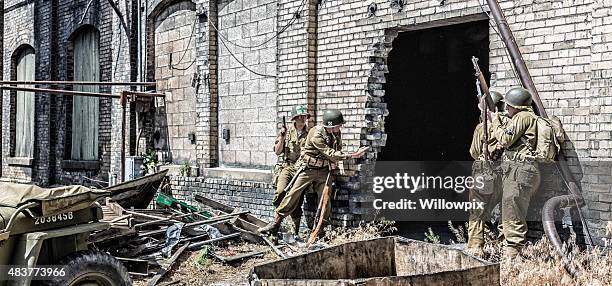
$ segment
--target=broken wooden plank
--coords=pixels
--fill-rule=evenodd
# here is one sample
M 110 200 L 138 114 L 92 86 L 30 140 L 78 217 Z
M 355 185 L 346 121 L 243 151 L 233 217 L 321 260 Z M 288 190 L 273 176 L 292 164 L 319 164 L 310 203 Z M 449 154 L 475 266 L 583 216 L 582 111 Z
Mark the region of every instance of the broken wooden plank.
M 189 248 L 189 250 L 197 250 L 201 248 L 202 248 L 202 246 L 215 242 L 224 240 L 237 237 L 240 236 L 240 233 L 234 233 L 232 234 L 231 234 L 215 238 L 191 244 Z
M 229 206 L 216 201 L 205 197 L 198 194 L 197 193 L 194 197 L 195 200 L 212 208 L 218 210 L 222 211 L 226 213 L 230 213 L 235 212 L 236 208 Z M 268 223 L 262 220 L 251 214 L 245 214 L 240 217 L 254 225 L 261 227 L 266 226 Z
M 172 267 L 175 263 L 179 256 L 190 246 L 190 242 L 187 242 L 174 253 L 168 261 L 168 265 L 166 267 L 162 267 L 161 271 L 152 278 L 147 285 L 148 286 L 156 286 L 159 281 Z
M 107 230 L 101 231 L 90 235 L 89 239 L 89 243 L 99 243 L 113 239 L 123 237 L 135 235 L 136 231 L 135 230 L 123 227 L 113 226 Z
M 222 221 L 228 221 L 234 216 L 238 215 L 240 213 L 235 213 L 237 214 L 232 214 L 221 216 L 214 217 L 208 220 L 197 221 L 195 222 L 185 224 L 183 227 L 184 228 L 192 227 L 200 225 L 204 225 L 208 224 L 209 225 L 213 223 L 219 223 Z M 138 235 L 144 236 L 148 236 L 160 234 L 166 232 L 167 227 L 161 229 L 148 232 L 140 234 Z M 246 212 L 241 212 L 243 213 L 247 212 L 245 211 Z
M 256 251 L 238 254 L 239 255 L 229 256 L 222 256 L 212 252 L 212 255 L 217 259 L 224 263 L 232 263 L 238 261 L 239 261 L 256 256 L 264 255 L 267 251 L 265 250 L 263 251 Z
M 178 221 L 175 219 L 178 219 L 186 217 L 192 215 L 190 214 L 183 214 L 181 215 L 174 215 L 167 217 L 145 222 L 137 224 L 136 224 L 132 227 L 137 228 L 138 228 L 150 225 L 158 224 L 159 223 L 165 222 Z
M 279 249 L 267 238 L 265 236 L 261 236 L 262 238 L 272 249 L 280 258 L 287 258 L 283 252 Z

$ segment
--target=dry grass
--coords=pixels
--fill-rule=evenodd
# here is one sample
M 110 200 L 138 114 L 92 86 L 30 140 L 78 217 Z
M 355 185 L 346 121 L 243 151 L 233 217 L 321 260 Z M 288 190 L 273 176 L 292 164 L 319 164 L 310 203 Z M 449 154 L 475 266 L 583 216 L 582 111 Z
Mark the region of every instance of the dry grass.
M 354 228 L 337 227 L 327 226 L 325 229 L 325 235 L 323 239 L 324 243 L 328 244 L 331 246 L 337 245 L 349 242 L 365 240 L 371 239 L 383 236 L 383 235 L 397 231 L 392 221 L 382 221 L 376 221 L 362 224 Z
M 502 240 L 496 231 L 487 230 L 485 232 L 485 245 L 483 253 L 479 256 L 486 260 L 500 263 L 500 274 L 501 285 L 513 286 L 520 285 L 612 285 L 612 255 L 597 248 L 591 251 L 582 250 L 576 245 L 574 237 L 564 246 L 569 258 L 563 257 L 545 237 L 533 243 L 529 243 L 523 249 L 518 257 L 514 259 L 503 259 L 503 251 Z M 579 271 L 578 275 L 571 277 L 566 269 L 574 269 Z
M 520 256 L 513 260 L 502 260 L 501 265 L 501 279 L 502 285 L 612 285 L 612 255 L 608 254 L 604 254 L 598 249 L 589 252 L 580 250 L 576 247 L 575 242 L 571 241 L 566 247 L 569 259 L 564 259 L 554 248 L 545 237 L 535 243 L 529 245 L 524 248 Z M 571 277 L 565 269 L 565 260 L 571 268 L 580 269 L 580 273 L 575 277 Z

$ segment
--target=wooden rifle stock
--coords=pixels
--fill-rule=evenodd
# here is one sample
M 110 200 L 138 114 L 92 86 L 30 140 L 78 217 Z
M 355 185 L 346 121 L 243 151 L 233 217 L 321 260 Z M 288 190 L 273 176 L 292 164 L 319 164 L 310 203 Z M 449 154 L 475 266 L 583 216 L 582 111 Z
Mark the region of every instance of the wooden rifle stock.
M 319 220 L 316 222 L 316 226 L 312 232 L 308 240 L 307 245 L 309 246 L 314 243 L 321 230 L 326 212 L 331 193 L 331 186 L 329 182 L 331 174 L 331 169 L 328 174 L 319 204 L 317 214 L 314 218 Z

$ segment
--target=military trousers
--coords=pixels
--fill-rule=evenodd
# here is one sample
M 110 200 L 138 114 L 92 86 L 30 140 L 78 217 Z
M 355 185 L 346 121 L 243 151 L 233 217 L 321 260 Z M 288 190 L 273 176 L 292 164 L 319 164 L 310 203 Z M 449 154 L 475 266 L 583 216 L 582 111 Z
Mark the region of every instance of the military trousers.
M 468 227 L 468 239 L 467 248 L 484 247 L 484 237 L 485 221 L 489 220 L 492 212 L 496 205 L 500 202 L 502 195 L 502 170 L 499 162 L 491 162 L 490 164 L 484 161 L 475 161 L 473 165 L 473 170 L 472 175 L 475 179 L 479 177 L 483 179 L 484 185 L 482 188 L 476 188 L 470 189 L 469 197 L 470 201 L 484 202 L 484 209 L 475 209 L 470 212 Z
M 298 167 L 296 167 L 296 164 L 289 164 L 284 166 L 279 173 L 276 185 L 276 188 L 272 203 L 275 208 L 279 206 L 285 197 L 287 192 L 285 189 L 291 181 L 298 171 Z M 302 206 L 304 199 L 304 194 L 302 194 L 298 202 L 297 201 L 297 206 L 293 212 L 291 212 L 290 216 L 295 219 L 301 218 L 302 214 Z
M 312 184 L 313 189 L 318 195 L 319 201 L 320 201 L 329 171 L 328 167 L 320 168 L 310 168 L 306 167 L 303 171 L 299 173 L 292 187 L 284 196 L 284 197 L 275 211 L 279 215 L 283 217 L 291 215 L 297 208 L 301 208 L 305 193 Z M 327 205 L 327 210 L 323 219 L 328 220 L 331 213 L 331 197 Z
M 502 163 L 503 172 L 502 179 L 502 187 L 503 191 L 501 200 L 502 206 L 502 225 L 505 243 L 506 252 L 517 253 L 525 244 L 527 240 L 527 223 L 526 219 L 529 206 L 532 197 L 539 188 L 541 176 L 536 162 L 515 162 L 511 161 Z

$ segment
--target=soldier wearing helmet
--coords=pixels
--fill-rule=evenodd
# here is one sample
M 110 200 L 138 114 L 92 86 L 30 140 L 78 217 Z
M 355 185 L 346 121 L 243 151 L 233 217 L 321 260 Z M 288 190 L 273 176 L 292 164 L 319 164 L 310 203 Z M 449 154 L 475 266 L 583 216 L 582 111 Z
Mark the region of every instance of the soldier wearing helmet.
M 501 150 L 496 150 L 497 142 L 491 131 L 491 112 L 487 110 L 488 128 L 488 138 L 487 147 L 489 151 L 489 162 L 486 161 L 483 150 L 484 142 L 484 125 L 482 122 L 477 125 L 474 132 L 470 149 L 470 153 L 474 160 L 472 167 L 472 172 L 474 177 L 481 177 L 485 183 L 482 188 L 475 188 L 470 190 L 470 201 L 474 200 L 485 203 L 485 209 L 473 210 L 470 214 L 468 229 L 468 237 L 467 250 L 473 254 L 481 253 L 484 245 L 484 236 L 485 222 L 501 197 L 501 185 L 500 156 Z M 505 108 L 502 93 L 490 89 L 491 98 L 496 107 L 496 112 L 502 113 L 501 120 L 508 120 L 505 114 Z M 482 106 L 479 103 L 478 107 L 482 110 Z
M 342 113 L 338 110 L 333 109 L 324 111 L 322 125 L 313 127 L 309 131 L 298 162 L 300 170 L 297 175 L 291 188 L 285 195 L 279 206 L 275 210 L 275 216 L 274 221 L 257 230 L 262 233 L 272 232 L 273 233 L 277 232 L 282 222 L 285 217 L 292 214 L 296 209 L 301 207 L 300 203 L 303 197 L 304 193 L 311 185 L 320 197 L 324 188 L 328 174 L 337 162 L 353 158 L 361 158 L 369 148 L 367 147 L 361 147 L 358 151 L 349 154 L 341 151 L 341 135 L 340 128 L 345 123 Z
M 301 149 L 305 142 L 309 129 L 307 125 L 307 121 L 310 117 L 304 105 L 297 105 L 292 108 L 291 115 L 292 124 L 286 129 L 283 127 L 280 132 L 280 134 L 276 140 L 274 148 L 276 155 L 281 156 L 281 161 L 277 169 L 275 167 L 274 182 L 276 188 L 272 203 L 274 207 L 278 207 L 286 194 L 285 189 L 297 171 L 296 163 L 300 157 Z M 294 231 L 296 235 L 298 234 L 302 215 L 302 210 L 301 206 L 303 199 L 303 195 L 296 209 L 290 214 L 294 227 Z
M 526 218 L 531 197 L 539 187 L 540 181 L 540 174 L 534 158 L 534 151 L 536 147 L 537 117 L 531 108 L 532 97 L 529 91 L 523 88 L 513 88 L 507 92 L 504 101 L 507 106 L 509 120 L 504 121 L 500 119 L 499 115 L 494 116 L 491 126 L 493 136 L 498 142 L 498 149 L 503 149 L 502 162 L 502 224 L 505 242 L 504 251 L 507 257 L 515 257 L 526 242 L 527 227 Z

